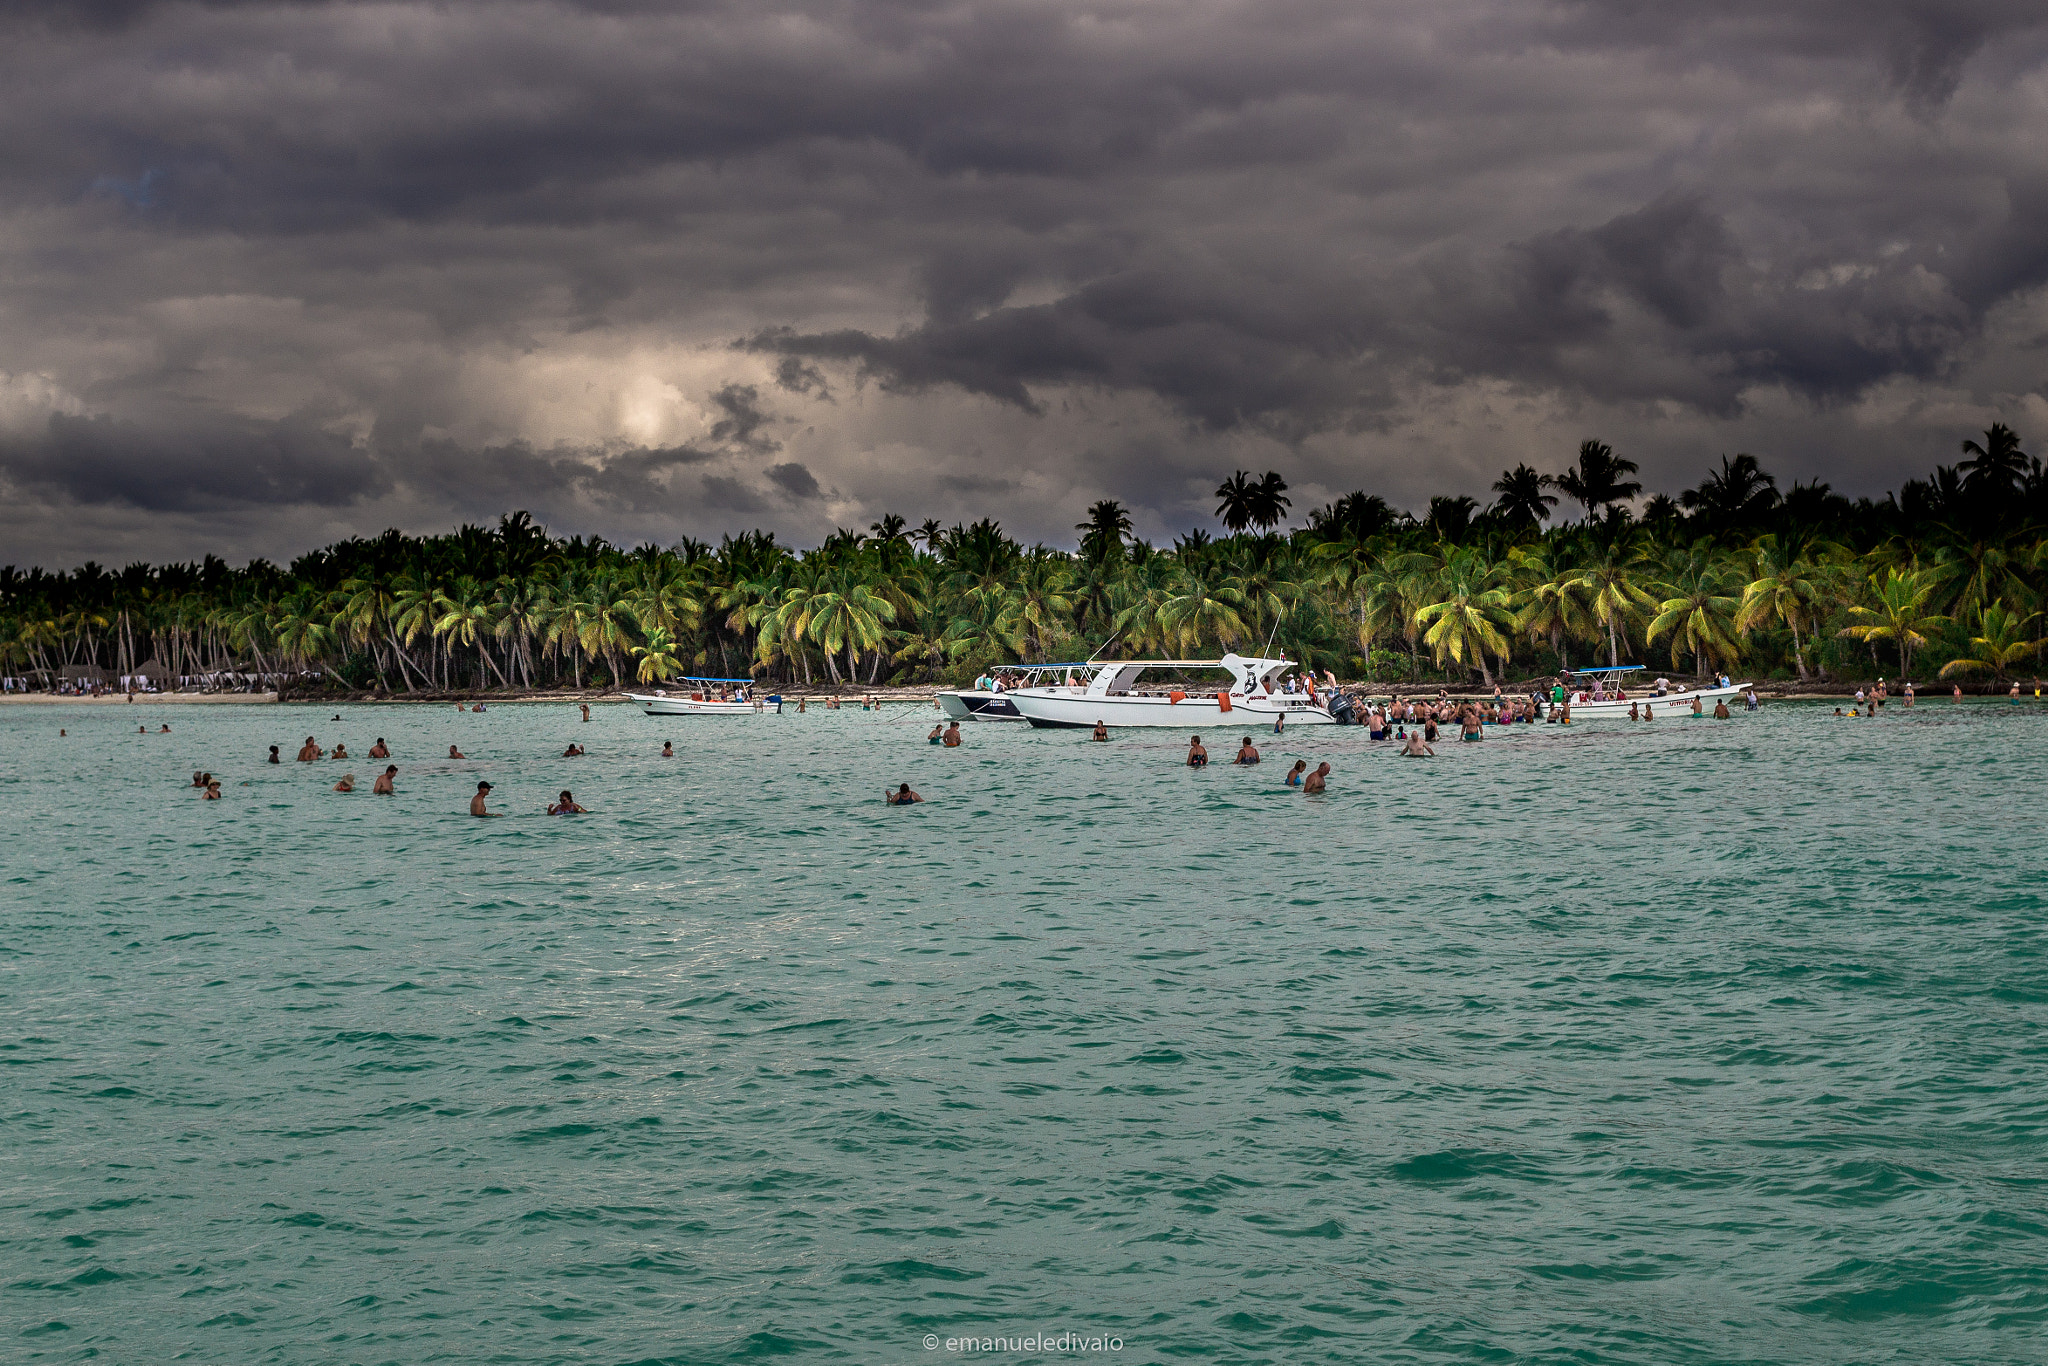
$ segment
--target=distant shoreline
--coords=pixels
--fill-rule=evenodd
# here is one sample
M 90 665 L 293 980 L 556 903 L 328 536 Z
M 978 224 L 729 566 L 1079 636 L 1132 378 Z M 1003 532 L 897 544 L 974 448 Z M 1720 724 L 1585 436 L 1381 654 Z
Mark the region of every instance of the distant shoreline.
M 275 704 L 279 698 L 275 692 L 260 693 L 224 693 L 202 694 L 180 693 L 138 693 L 132 697 L 119 693 L 91 696 L 42 693 L 0 693 L 0 705 L 68 705 L 91 706 L 158 705 L 234 705 Z

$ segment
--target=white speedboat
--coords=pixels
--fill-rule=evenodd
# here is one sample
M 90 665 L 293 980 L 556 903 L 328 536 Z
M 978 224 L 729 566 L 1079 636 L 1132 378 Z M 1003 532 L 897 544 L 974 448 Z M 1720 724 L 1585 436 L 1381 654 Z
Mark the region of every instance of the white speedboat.
M 755 695 L 752 679 L 682 677 L 672 681 L 688 688 L 673 691 L 660 687 L 650 694 L 627 692 L 628 698 L 641 706 L 644 713 L 651 716 L 729 715 L 750 715 L 781 712 L 783 700 L 779 694 Z
M 1703 713 L 1710 713 L 1717 701 L 1738 699 L 1752 684 L 1733 682 L 1692 687 L 1660 693 L 1649 687 L 1632 693 L 1623 684 L 1623 675 L 1644 671 L 1638 666 L 1574 670 L 1567 676 L 1572 680 L 1567 692 L 1572 720 L 1609 719 L 1629 719 L 1631 708 L 1652 708 L 1659 716 L 1690 715 L 1697 700 Z
M 1059 676 L 1062 671 L 1093 668 L 1086 661 L 1054 664 L 1004 667 L 993 671 L 998 687 L 940 691 L 935 696 L 940 708 L 949 719 L 960 721 L 1000 721 L 1021 722 L 1026 720 L 1009 696 L 1019 686 L 1035 686 L 1043 679 Z
M 1337 723 L 1326 697 L 1314 691 L 1286 692 L 1286 675 L 1297 666 L 1287 659 L 1249 658 L 1230 653 L 1217 660 L 1160 660 L 1104 661 L 1065 667 L 1060 682 L 1020 688 L 1005 694 L 1034 728 L 1091 728 L 1099 721 L 1112 728 L 1137 726 L 1206 729 L 1263 725 L 1283 716 L 1288 724 L 1325 725 Z M 1192 673 L 1220 671 L 1227 676 L 1209 681 L 1194 681 Z

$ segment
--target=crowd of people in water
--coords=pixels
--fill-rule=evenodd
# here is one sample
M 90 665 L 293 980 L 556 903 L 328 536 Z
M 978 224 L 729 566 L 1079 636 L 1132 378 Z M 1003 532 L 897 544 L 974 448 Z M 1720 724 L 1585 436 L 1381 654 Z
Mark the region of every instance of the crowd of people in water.
M 1593 693 L 1570 693 L 1560 678 L 1549 691 L 1511 697 L 1497 687 L 1491 700 L 1454 699 L 1443 689 L 1433 698 L 1358 699 L 1357 705 L 1368 742 L 1393 742 L 1400 757 L 1434 758 L 1436 745 L 1455 727 L 1460 743 L 1482 742 L 1488 727 L 1545 724 L 1570 725 L 1573 697 L 1615 703 L 1629 699 L 1629 721 L 1655 721 L 1654 700 L 1666 696 L 1661 678 L 1646 696 L 1631 700 L 1625 692 L 1595 684 Z M 1833 709 L 1835 717 L 1877 717 L 1890 704 L 1912 709 L 1918 699 L 1910 681 L 1895 691 L 1882 677 L 1872 687 L 1856 689 L 1851 707 Z M 1283 779 L 1284 786 L 1311 794 L 1325 792 L 1333 769 L 1327 761 L 1311 769 L 1307 761 L 1297 759 Z M 387 740 L 379 735 L 363 757 L 387 763 L 372 781 L 371 795 L 395 796 L 399 770 Z M 352 761 L 345 742 L 337 741 L 330 751 L 308 734 L 293 758 L 296 763 Z M 935 723 L 926 739 L 930 745 L 957 749 L 965 743 L 960 721 Z M 222 800 L 222 781 L 209 771 L 193 771 L 190 786 L 205 801 Z M 481 818 L 503 814 L 488 808 L 494 784 L 480 779 L 468 806 L 470 814 Z M 550 816 L 589 813 L 565 787 L 545 807 Z M 1189 740 L 1183 763 L 1190 769 L 1206 769 L 1211 759 L 1200 735 Z M 1230 763 L 1249 768 L 1263 761 L 1251 735 L 1244 735 Z M 909 806 L 926 800 L 906 782 L 883 792 L 886 804 Z M 356 792 L 356 775 L 351 769 L 330 786 L 334 793 Z M 1727 720 L 1731 715 L 1726 695 L 1715 698 L 1711 716 Z M 1751 712 L 1761 705 L 1753 687 L 1740 694 L 1739 704 Z M 1094 742 L 1108 742 L 1111 729 L 1098 719 L 1089 737 Z M 560 752 L 563 759 L 586 757 L 586 748 L 572 741 Z M 881 710 L 882 700 L 871 696 L 857 699 L 862 710 Z M 282 765 L 281 745 L 270 745 L 265 763 Z M 1708 714 L 1697 695 L 1692 695 L 1688 713 L 1696 717 Z M 472 714 L 487 711 L 483 703 L 455 704 L 458 711 Z M 673 741 L 663 740 L 658 757 L 675 759 Z M 468 760 L 458 744 L 448 745 L 448 760 Z M 2008 698 L 2016 706 L 2022 699 L 2021 685 L 2013 683 Z M 589 704 L 579 704 L 582 722 L 592 720 Z M 1959 685 L 1950 692 L 1953 703 L 1964 701 Z M 1284 715 L 1275 719 L 1275 733 L 1284 733 Z M 838 710 L 841 700 L 831 696 L 824 707 Z M 162 722 L 155 733 L 171 734 L 171 725 Z

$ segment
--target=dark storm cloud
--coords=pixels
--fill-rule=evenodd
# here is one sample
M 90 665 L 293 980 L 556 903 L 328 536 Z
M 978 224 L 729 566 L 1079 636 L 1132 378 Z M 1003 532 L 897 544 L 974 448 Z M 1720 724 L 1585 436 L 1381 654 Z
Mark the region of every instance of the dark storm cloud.
M 1499 389 L 1558 413 L 1586 406 L 1627 417 L 1658 451 L 1755 416 L 1767 394 L 1825 413 L 1891 386 L 1943 386 L 1988 407 L 2041 388 L 2037 362 L 1997 342 L 1997 318 L 2031 307 L 2048 281 L 2048 173 L 2039 156 L 2048 14 L 2036 0 L 1551 0 L 1188 0 L 1173 5 L 1005 0 L 267 2 L 263 0 L 25 0 L 0 9 L 0 276 L 0 461 L 10 488 L 56 507 L 413 509 L 419 516 L 549 499 L 593 517 L 669 516 L 699 534 L 740 513 L 804 529 L 901 488 L 983 496 L 991 514 L 1037 518 L 1033 497 L 1146 496 L 1176 514 L 1209 465 L 1297 457 L 1311 475 L 1367 481 L 1389 432 L 1428 433 L 1435 408 Z M 1023 432 L 1068 430 L 1067 453 L 1016 468 Z M 646 378 L 632 403 L 580 398 Z M 1806 425 L 1757 430 L 1821 451 Z M 664 349 L 717 358 L 696 370 L 659 358 Z M 1039 518 L 1049 535 L 1076 520 L 1069 508 Z M 665 409 L 647 393 L 705 395 Z
M 0 475 L 18 488 L 90 505 L 122 505 L 152 512 L 200 510 L 250 504 L 306 504 L 335 507 L 384 491 L 389 482 L 365 449 L 311 425 L 295 421 L 267 422 L 213 418 L 190 428 L 161 423 L 148 426 L 104 417 L 82 417 L 53 413 L 44 432 L 26 438 L 0 439 Z

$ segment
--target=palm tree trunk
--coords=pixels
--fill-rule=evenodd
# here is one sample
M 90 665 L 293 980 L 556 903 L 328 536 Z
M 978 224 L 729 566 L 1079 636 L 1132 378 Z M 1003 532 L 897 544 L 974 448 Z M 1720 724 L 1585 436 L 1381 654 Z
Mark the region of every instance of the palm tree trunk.
M 1794 656 L 1796 669 L 1801 680 L 1806 682 L 1809 678 L 1809 674 L 1803 658 L 1803 645 L 1795 616 L 1786 618 L 1794 636 L 1795 648 Z

